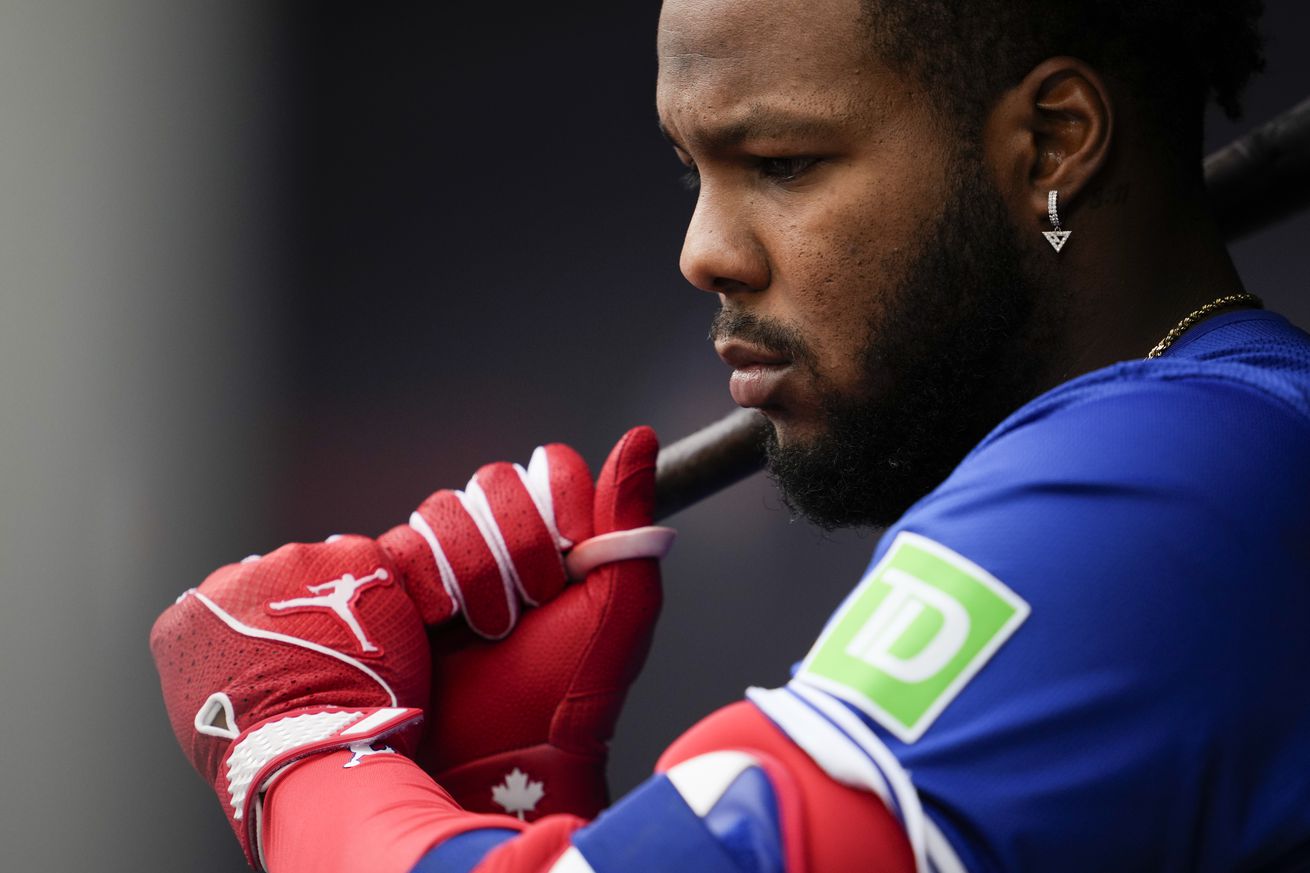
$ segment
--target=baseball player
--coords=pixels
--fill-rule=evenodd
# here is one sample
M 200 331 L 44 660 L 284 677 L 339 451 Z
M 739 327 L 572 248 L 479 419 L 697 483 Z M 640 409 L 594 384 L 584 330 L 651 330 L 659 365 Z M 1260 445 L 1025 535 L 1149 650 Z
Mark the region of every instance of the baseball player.
M 698 192 L 680 263 L 689 282 L 721 300 L 711 337 L 729 367 L 732 398 L 768 418 L 770 467 L 791 506 L 822 525 L 887 525 L 867 570 L 780 689 L 752 689 L 675 740 L 646 784 L 611 804 L 604 785 L 606 750 L 623 699 L 645 656 L 660 600 L 659 564 L 673 532 L 653 525 L 655 435 L 644 427 L 625 434 L 596 478 L 567 446 L 543 446 L 526 466 L 488 464 L 460 491 L 439 491 L 388 533 L 293 545 L 219 569 L 162 615 L 151 640 L 175 734 L 211 785 L 252 866 L 275 873 L 609 871 L 1289 871 L 1310 869 L 1310 341 L 1243 287 L 1205 205 L 1199 155 L 1202 112 L 1210 98 L 1234 112 L 1243 82 L 1260 66 L 1259 3 L 1235 0 L 665 0 L 660 21 L 657 103 L 662 127 Z

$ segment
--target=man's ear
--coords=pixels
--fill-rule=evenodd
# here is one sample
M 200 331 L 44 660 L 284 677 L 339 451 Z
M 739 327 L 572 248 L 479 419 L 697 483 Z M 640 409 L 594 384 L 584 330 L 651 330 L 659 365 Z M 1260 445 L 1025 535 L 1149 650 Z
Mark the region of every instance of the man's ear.
M 1114 128 L 1113 109 L 1109 90 L 1098 73 L 1086 63 L 1071 57 L 1056 57 L 1041 62 L 1014 88 L 1004 93 L 990 111 L 984 129 L 984 147 L 1005 194 L 1043 225 L 1046 220 L 1048 191 L 1058 190 L 1062 216 L 1066 205 L 1073 205 L 1107 162 Z

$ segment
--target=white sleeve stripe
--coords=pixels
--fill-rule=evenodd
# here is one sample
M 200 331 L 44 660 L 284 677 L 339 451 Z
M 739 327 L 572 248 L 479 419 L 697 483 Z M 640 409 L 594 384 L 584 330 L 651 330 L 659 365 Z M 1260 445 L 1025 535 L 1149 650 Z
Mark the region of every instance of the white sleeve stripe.
M 857 718 L 832 698 L 798 683 L 791 682 L 783 690 L 796 697 L 826 720 L 850 743 L 857 747 L 862 754 L 867 757 L 886 781 L 890 788 L 897 807 L 902 808 L 901 817 L 905 817 L 905 808 L 914 805 L 913 801 L 917 799 L 917 792 L 893 753 Z M 912 801 L 906 804 L 903 799 Z
M 928 858 L 937 873 L 968 873 L 966 868 L 955 852 L 949 841 L 929 816 L 925 815 L 925 846 Z
M 923 850 L 927 860 L 938 873 L 967 873 L 966 869 L 946 837 L 923 809 L 910 777 L 894 754 L 860 718 L 837 699 L 801 683 L 793 682 L 787 687 L 792 693 L 804 699 L 828 718 L 844 727 L 843 735 L 857 744 L 871 758 L 881 774 L 888 778 L 898 797 L 907 798 L 901 805 L 904 810 L 915 816 L 922 830 Z
M 556 861 L 547 873 L 595 873 L 594 869 L 576 847 L 570 846 Z
M 465 490 L 454 492 L 468 514 L 475 523 L 495 561 L 502 580 L 511 617 L 517 619 L 517 605 L 516 592 L 530 605 L 537 605 L 536 601 L 529 597 L 524 588 L 486 496 L 475 475 L 469 482 Z
M 419 512 L 415 511 L 411 515 L 409 522 L 411 528 L 422 536 L 430 548 L 441 579 L 442 586 L 453 603 L 457 613 L 464 613 L 464 604 L 454 571 L 440 544 L 435 532 Z
M 917 793 L 890 751 L 883 748 L 890 763 L 875 756 L 823 709 L 798 692 L 794 684 L 787 687 L 769 690 L 754 688 L 748 690 L 747 697 L 779 725 L 786 734 L 835 780 L 875 793 L 900 820 L 910 844 L 917 873 L 929 873 L 924 845 L 923 816 Z
M 781 689 L 750 688 L 745 695 L 773 721 L 832 778 L 840 783 L 874 793 L 890 808 L 894 807 L 890 789 L 883 776 L 864 754 L 826 719 L 792 695 Z
M 389 685 L 374 671 L 363 663 L 345 654 L 311 641 L 246 625 L 225 611 L 203 593 L 193 589 L 185 593 L 194 597 L 237 633 L 247 636 L 292 644 L 331 657 L 359 670 L 373 680 L 387 693 L 392 706 L 397 706 L 397 698 Z
M 924 826 L 925 818 L 917 792 L 909 776 L 891 750 L 853 713 L 833 697 L 797 682 L 790 682 L 786 689 L 803 700 L 830 721 L 852 742 L 858 746 L 887 780 L 900 809 L 900 815 L 912 848 L 918 869 L 926 871 Z

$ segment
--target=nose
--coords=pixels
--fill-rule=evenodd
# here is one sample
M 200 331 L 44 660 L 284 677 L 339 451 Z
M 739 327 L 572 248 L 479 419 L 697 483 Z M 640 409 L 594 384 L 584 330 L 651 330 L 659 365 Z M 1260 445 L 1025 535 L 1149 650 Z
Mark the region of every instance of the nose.
M 770 280 L 768 258 L 756 234 L 752 231 L 748 207 L 714 195 L 703 186 L 686 233 L 680 259 L 680 271 L 692 285 L 707 292 L 728 294 L 743 291 L 759 291 L 768 287 Z

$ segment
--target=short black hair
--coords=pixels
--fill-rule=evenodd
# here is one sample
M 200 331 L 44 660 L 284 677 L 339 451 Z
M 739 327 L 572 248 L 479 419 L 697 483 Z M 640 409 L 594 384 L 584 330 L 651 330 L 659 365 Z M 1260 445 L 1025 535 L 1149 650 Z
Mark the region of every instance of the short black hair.
M 1264 67 L 1263 41 L 1258 27 L 1263 0 L 861 0 L 876 55 L 918 79 L 943 106 L 973 130 L 979 130 L 988 108 L 1003 91 L 1018 84 L 1031 69 L 1046 58 L 1062 55 L 1078 57 L 1105 75 L 1125 82 L 1133 98 L 1182 162 L 1195 166 L 1198 180 L 1204 113 L 1209 100 L 1215 100 L 1231 118 L 1241 114 L 1241 94 L 1249 78 Z

